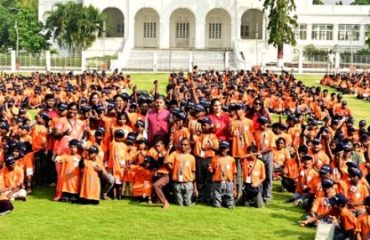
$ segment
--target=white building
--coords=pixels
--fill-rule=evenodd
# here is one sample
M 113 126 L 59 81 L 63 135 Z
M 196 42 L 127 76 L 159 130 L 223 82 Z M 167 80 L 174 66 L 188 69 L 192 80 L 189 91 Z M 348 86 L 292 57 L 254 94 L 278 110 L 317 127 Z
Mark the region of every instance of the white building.
M 110 55 L 117 55 L 117 59 L 111 62 L 111 68 L 140 69 L 163 69 L 187 68 L 193 64 L 197 64 L 204 68 L 211 67 L 221 69 L 225 67 L 242 67 L 276 61 L 276 49 L 268 45 L 267 14 L 263 12 L 262 1 L 258 0 L 139 0 L 135 1 L 123 0 L 74 0 L 86 6 L 93 5 L 106 14 L 105 31 L 105 36 L 98 38 L 92 47 L 83 53 L 83 57 Z M 370 6 L 330 5 L 312 5 L 312 0 L 296 0 L 299 26 L 297 30 L 297 47 L 285 46 L 285 61 L 292 61 L 296 54 L 296 50 L 312 43 L 317 47 L 329 49 L 355 49 L 364 48 L 368 27 L 370 23 L 369 12 Z M 61 0 L 39 0 L 39 20 L 45 22 L 47 15 L 47 11 L 51 10 L 56 2 L 65 2 Z

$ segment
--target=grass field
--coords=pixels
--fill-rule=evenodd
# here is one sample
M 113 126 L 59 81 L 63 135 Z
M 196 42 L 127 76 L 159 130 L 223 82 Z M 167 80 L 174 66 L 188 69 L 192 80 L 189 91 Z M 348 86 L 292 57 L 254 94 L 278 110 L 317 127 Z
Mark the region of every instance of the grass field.
M 284 202 L 289 198 L 289 194 L 279 192 L 279 183 L 274 183 L 274 199 L 271 204 L 262 209 L 239 207 L 231 210 L 225 209 L 216 209 L 209 206 L 197 205 L 190 208 L 184 208 L 171 205 L 169 209 L 163 210 L 157 205 L 149 205 L 128 200 L 118 201 L 103 201 L 97 206 L 83 206 L 52 202 L 53 190 L 48 188 L 37 190 L 29 197 L 27 202 L 15 202 L 15 210 L 9 215 L 0 218 L 0 239 L 114 239 L 245 239 L 278 239 L 291 240 L 296 239 L 305 240 L 314 239 L 316 229 L 299 227 L 297 223 L 304 214 L 302 210 Z M 134 83 L 138 85 L 140 89 L 150 89 L 154 79 L 160 80 L 162 92 L 167 81 L 167 74 L 131 74 Z M 346 97 L 357 119 L 370 119 L 370 114 L 366 108 L 370 106 L 368 102 L 363 102 L 347 96 Z M 317 85 L 321 76 L 296 76 L 304 81 L 306 85 Z

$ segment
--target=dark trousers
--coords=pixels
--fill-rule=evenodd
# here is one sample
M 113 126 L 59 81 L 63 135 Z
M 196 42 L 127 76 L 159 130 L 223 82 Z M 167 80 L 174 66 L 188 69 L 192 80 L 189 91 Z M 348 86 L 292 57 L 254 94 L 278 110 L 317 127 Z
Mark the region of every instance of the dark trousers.
M 296 182 L 293 179 L 287 178 L 283 176 L 281 182 L 282 185 L 284 189 L 285 189 L 289 192 L 294 193 L 295 191 L 296 186 Z
M 46 182 L 47 184 L 56 183 L 57 181 L 57 175 L 55 166 L 55 162 L 53 161 L 55 157 L 52 151 L 48 151 L 47 155 L 46 156 L 46 176 Z
M 253 206 L 257 208 L 261 208 L 263 207 L 263 203 L 264 201 L 262 195 L 262 186 L 260 186 L 259 189 L 259 191 L 257 195 L 250 195 L 245 191 L 243 191 L 242 199 L 241 200 L 243 205 L 246 206 Z
M 272 181 L 273 165 L 272 152 L 268 152 L 270 153 L 263 154 L 262 157 L 262 161 L 263 161 L 265 166 L 266 178 L 263 183 L 263 191 L 262 196 L 264 201 L 267 202 L 271 201 L 272 199 Z
M 210 200 L 211 182 L 212 176 L 210 172 L 208 170 L 211 159 L 209 158 L 205 158 L 197 157 L 196 160 L 196 178 L 197 186 L 199 193 L 199 201 L 202 202 L 209 202 Z
M 4 215 L 12 211 L 14 208 L 12 204 L 9 200 L 0 200 L 0 216 L 3 215 Z
M 162 175 L 158 180 L 157 179 L 153 185 L 153 188 L 155 192 L 156 195 L 161 202 L 161 203 L 165 203 L 167 200 L 165 195 L 163 191 L 163 189 L 169 182 L 169 175 Z
M 35 172 L 33 177 L 34 185 L 34 186 L 39 187 L 46 183 L 47 173 L 47 164 L 46 160 L 47 155 L 44 150 L 40 150 L 34 154 L 35 166 Z

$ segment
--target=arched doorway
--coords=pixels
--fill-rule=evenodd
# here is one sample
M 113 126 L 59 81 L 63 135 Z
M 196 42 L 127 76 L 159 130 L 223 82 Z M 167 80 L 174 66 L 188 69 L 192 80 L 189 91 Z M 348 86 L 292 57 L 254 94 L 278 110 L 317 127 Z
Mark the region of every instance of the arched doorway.
M 170 21 L 170 48 L 190 48 L 194 47 L 195 43 L 195 16 L 191 11 L 187 9 L 182 8 L 176 10 L 171 14 Z
M 206 48 L 231 48 L 231 18 L 229 14 L 226 10 L 222 9 L 213 9 L 207 14 L 206 19 L 206 26 L 205 33 L 206 37 L 205 42 Z
M 263 37 L 263 20 L 264 16 L 262 11 L 257 9 L 249 9 L 243 13 L 241 20 L 241 30 L 240 28 L 241 39 L 262 39 Z
M 104 23 L 105 37 L 124 37 L 125 30 L 124 21 L 124 16 L 122 12 L 119 9 L 115 8 L 106 8 L 102 13 L 104 16 Z
M 136 13 L 135 20 L 135 47 L 142 48 L 158 48 L 159 46 L 160 27 L 159 22 L 159 16 L 155 10 L 151 8 L 143 8 Z

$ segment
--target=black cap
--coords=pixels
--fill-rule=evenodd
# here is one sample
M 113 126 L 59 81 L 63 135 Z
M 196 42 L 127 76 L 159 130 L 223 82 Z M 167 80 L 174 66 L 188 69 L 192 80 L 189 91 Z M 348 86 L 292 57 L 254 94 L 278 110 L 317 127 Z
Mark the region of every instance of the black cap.
M 194 106 L 194 110 L 197 112 L 205 112 L 206 110 L 204 106 L 199 104 L 195 104 Z
M 89 153 L 97 153 L 95 154 L 99 153 L 99 148 L 96 146 L 93 145 L 89 147 L 88 150 Z
M 313 160 L 312 156 L 311 156 L 307 154 L 308 155 L 303 156 L 301 160 L 304 161 L 308 161 L 308 160 L 312 161 Z

